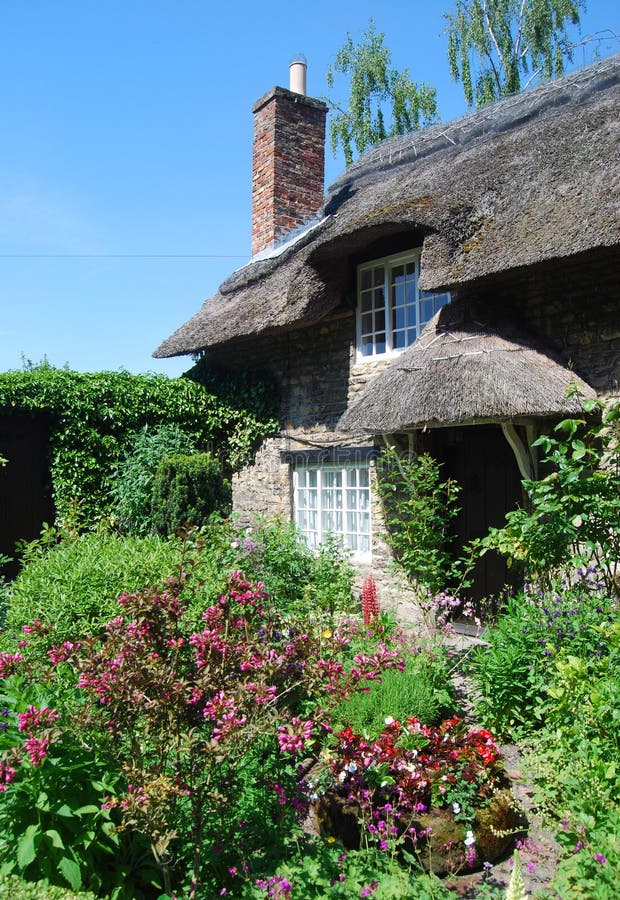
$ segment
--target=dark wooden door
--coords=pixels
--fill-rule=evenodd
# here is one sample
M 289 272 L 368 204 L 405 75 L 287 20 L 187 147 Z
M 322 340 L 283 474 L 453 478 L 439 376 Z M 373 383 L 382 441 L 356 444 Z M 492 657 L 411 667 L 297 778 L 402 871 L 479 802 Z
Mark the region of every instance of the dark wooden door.
M 513 453 L 498 424 L 437 429 L 432 434 L 432 453 L 443 463 L 442 478 L 452 477 L 462 486 L 459 502 L 461 508 L 455 523 L 456 538 L 454 544 L 455 553 L 460 553 L 467 541 L 485 536 L 490 526 L 501 527 L 504 523 L 506 513 L 521 504 L 523 499 L 520 476 Z M 515 573 L 508 568 L 503 558 L 493 552 L 488 552 L 477 564 L 473 574 L 474 582 L 467 593 L 474 600 L 497 596 L 505 585 L 514 585 Z

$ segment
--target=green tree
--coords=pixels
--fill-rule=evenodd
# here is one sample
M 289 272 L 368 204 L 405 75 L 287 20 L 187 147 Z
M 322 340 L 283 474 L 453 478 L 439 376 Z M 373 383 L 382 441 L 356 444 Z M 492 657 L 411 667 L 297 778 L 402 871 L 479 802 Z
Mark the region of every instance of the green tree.
M 553 78 L 563 74 L 566 59 L 571 61 L 573 46 L 569 32 L 570 26 L 580 26 L 580 11 L 585 11 L 585 0 L 457 0 L 455 11 L 446 15 L 447 22 L 449 67 L 453 78 L 462 82 L 467 104 L 478 106 L 527 87 L 538 78 Z
M 342 147 L 347 167 L 353 160 L 353 149 L 360 153 L 387 137 L 412 131 L 437 119 L 436 89 L 426 84 L 416 84 L 410 80 L 408 69 L 399 71 L 391 67 L 391 53 L 384 44 L 385 34 L 376 32 L 372 18 L 359 43 L 355 43 L 349 33 L 327 74 L 328 87 L 333 90 L 336 75 L 349 76 L 349 99 L 345 107 L 331 101 L 330 137 L 331 149 L 334 154 Z M 388 105 L 387 123 L 384 108 Z

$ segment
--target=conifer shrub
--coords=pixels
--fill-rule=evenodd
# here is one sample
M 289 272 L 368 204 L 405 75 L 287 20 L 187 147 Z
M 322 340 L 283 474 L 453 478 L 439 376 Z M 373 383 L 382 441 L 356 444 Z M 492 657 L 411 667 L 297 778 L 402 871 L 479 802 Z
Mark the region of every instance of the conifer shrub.
M 200 453 L 190 455 L 176 454 L 163 460 L 159 466 L 152 486 L 151 499 L 151 519 L 154 530 L 161 534 L 173 534 L 186 522 L 196 526 L 206 525 L 213 513 L 226 514 L 229 510 L 231 494 L 230 483 L 223 475 L 220 462 L 210 453 Z

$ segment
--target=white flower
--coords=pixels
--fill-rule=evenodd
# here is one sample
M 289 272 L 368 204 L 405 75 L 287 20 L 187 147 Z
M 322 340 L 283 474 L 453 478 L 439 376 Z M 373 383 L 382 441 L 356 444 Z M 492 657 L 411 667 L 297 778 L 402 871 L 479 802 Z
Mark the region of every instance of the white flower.
M 232 541 L 230 546 L 231 546 L 232 549 L 237 549 L 239 546 L 239 542 L 235 540 L 236 541 Z
M 356 772 L 358 768 L 356 763 L 354 762 L 350 762 L 347 767 L 348 771 L 352 773 Z
M 342 784 L 346 778 L 346 773 L 343 769 L 339 774 L 338 777 L 338 779 Z
M 453 811 L 457 816 L 461 811 L 461 807 L 459 803 L 457 802 L 453 802 L 452 807 L 453 807 Z
M 387 716 L 384 720 L 385 725 L 388 726 L 394 723 L 395 719 L 391 716 Z
M 468 830 L 464 842 L 465 846 L 469 847 L 476 843 L 476 839 L 471 830 Z

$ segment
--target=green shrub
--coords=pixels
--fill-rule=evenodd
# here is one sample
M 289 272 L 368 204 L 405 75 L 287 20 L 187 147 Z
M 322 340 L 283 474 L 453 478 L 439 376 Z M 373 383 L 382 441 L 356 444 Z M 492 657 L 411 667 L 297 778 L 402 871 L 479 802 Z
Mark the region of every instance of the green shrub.
M 238 565 L 251 580 L 264 582 L 274 603 L 283 611 L 300 612 L 303 602 L 304 593 L 314 567 L 314 557 L 293 523 L 274 518 L 258 519 L 253 525 L 246 528 L 238 527 L 232 538 L 232 545 L 237 552 Z
M 249 462 L 259 441 L 276 430 L 278 423 L 274 415 L 278 396 L 259 378 L 254 385 L 246 375 L 244 389 L 234 390 L 235 378 L 229 375 L 221 386 L 217 376 L 211 376 L 208 388 L 201 384 L 201 373 L 192 369 L 191 378 L 170 379 L 162 375 L 133 375 L 127 372 L 80 373 L 43 364 L 25 370 L 0 373 L 0 415 L 10 415 L 18 411 L 34 412 L 50 421 L 50 468 L 57 523 L 77 517 L 79 523 L 89 525 L 111 513 L 115 466 L 123 456 L 133 436 L 146 426 L 169 425 L 190 436 L 196 448 L 202 451 L 210 447 L 222 450 L 232 471 Z
M 566 653 L 582 659 L 594 658 L 605 650 L 605 640 L 599 629 L 614 620 L 613 603 L 606 597 L 594 571 L 582 571 L 582 578 L 571 584 L 556 581 L 547 592 L 529 589 L 509 599 L 496 623 L 487 630 L 487 644 L 474 655 L 471 669 L 474 682 L 480 695 L 477 708 L 485 723 L 503 735 L 539 728 L 545 718 L 549 699 L 549 686 L 554 678 L 555 662 L 559 654 Z
M 455 894 L 435 875 L 422 872 L 412 856 L 407 863 L 394 852 L 387 852 L 372 848 L 344 852 L 340 843 L 330 843 L 324 839 L 303 837 L 292 842 L 287 855 L 284 859 L 274 862 L 271 875 L 260 878 L 248 878 L 239 895 L 246 900 L 265 900 L 269 897 L 290 896 L 300 900 L 322 900 L 327 897 L 357 900 L 361 897 L 369 897 L 373 900 L 453 900 Z M 292 886 L 292 892 L 284 892 L 287 884 Z
M 460 568 L 452 559 L 448 546 L 451 538 L 450 529 L 459 509 L 456 502 L 461 488 L 453 479 L 441 480 L 441 464 L 427 453 L 414 457 L 400 454 L 392 447 L 381 455 L 377 467 L 378 478 L 377 483 L 384 510 L 388 540 L 400 565 L 410 580 L 432 593 L 437 593 L 461 578 Z
M 584 411 L 593 415 L 588 419 L 567 419 L 557 424 L 553 435 L 540 437 L 534 445 L 541 447 L 545 454 L 542 464 L 548 473 L 538 481 L 524 481 L 523 485 L 529 497 L 530 509 L 517 509 L 507 514 L 505 526 L 501 529 L 490 528 L 489 535 L 480 542 L 483 549 L 496 550 L 507 557 L 509 564 L 516 562 L 524 567 L 527 575 L 547 584 L 560 567 L 586 565 L 594 561 L 609 593 L 618 593 L 617 573 L 620 560 L 620 403 L 606 405 L 603 401 L 583 401 Z
M 153 527 L 160 534 L 173 534 L 186 522 L 197 527 L 207 524 L 213 513 L 225 514 L 228 510 L 231 497 L 230 482 L 223 477 L 221 465 L 217 459 L 208 453 L 189 455 L 176 454 L 161 461 L 157 470 L 151 493 L 151 519 Z
M 298 615 L 330 614 L 351 611 L 353 602 L 352 593 L 353 573 L 349 553 L 335 540 L 329 540 L 320 546 L 317 553 L 312 552 L 294 524 L 275 517 L 256 519 L 253 525 L 246 528 L 238 526 L 231 531 L 231 544 L 236 553 L 236 565 L 254 581 L 259 580 L 264 583 L 274 604 L 283 612 Z
M 303 609 L 309 612 L 325 612 L 331 614 L 353 612 L 355 601 L 352 594 L 352 586 L 354 574 L 350 559 L 350 554 L 334 537 L 330 537 L 320 545 L 314 558 L 303 598 Z
M 152 516 L 152 504 L 155 481 L 160 466 L 164 460 L 176 454 L 193 454 L 196 449 L 196 442 L 191 436 L 174 426 L 163 426 L 153 429 L 146 426 L 131 439 L 116 469 L 116 479 L 112 492 L 115 502 L 114 514 L 122 531 L 131 534 L 147 534 L 155 531 Z
M 179 565 L 178 544 L 155 536 L 141 537 L 126 537 L 100 531 L 66 539 L 48 549 L 41 547 L 32 549 L 28 561 L 8 590 L 7 627 L 15 631 L 36 619 L 55 624 L 54 641 L 58 643 L 81 631 L 92 632 L 117 613 L 117 597 L 124 591 L 131 592 L 150 584 L 161 584 Z
M 117 900 L 141 900 L 155 893 L 155 887 L 161 887 L 148 842 L 141 836 L 117 831 L 119 816 L 110 812 L 105 801 L 127 789 L 116 763 L 116 745 L 98 731 L 85 730 L 87 741 L 62 732 L 62 700 L 58 711 L 60 679 L 54 678 L 54 685 L 37 683 L 29 677 L 10 675 L 1 681 L 0 704 L 3 727 L 0 731 L 0 767 L 6 783 L 0 804 L 0 862 L 3 870 L 35 882 L 41 879 L 77 890 L 87 889 L 113 896 Z M 36 721 L 39 710 L 47 710 L 55 719 L 47 724 Z M 19 726 L 19 715 L 31 714 L 31 725 Z M 77 715 L 84 716 L 83 699 Z
M 90 892 L 81 892 L 77 893 L 61 887 L 49 886 L 42 882 L 26 882 L 17 876 L 0 874 L 0 897 L 16 900 L 96 900 L 96 895 Z
M 411 716 L 416 716 L 422 723 L 430 725 L 437 724 L 454 708 L 454 690 L 445 658 L 422 651 L 407 657 L 405 672 L 389 670 L 382 674 L 381 681 L 373 683 L 367 693 L 356 693 L 338 706 L 333 715 L 333 728 L 335 732 L 350 725 L 356 733 L 365 734 L 375 739 L 384 729 L 387 715 L 403 723 Z

